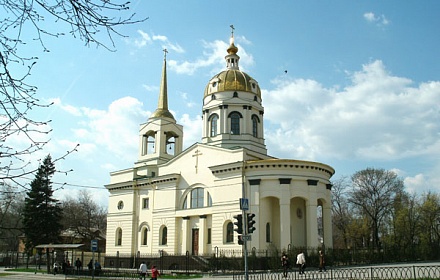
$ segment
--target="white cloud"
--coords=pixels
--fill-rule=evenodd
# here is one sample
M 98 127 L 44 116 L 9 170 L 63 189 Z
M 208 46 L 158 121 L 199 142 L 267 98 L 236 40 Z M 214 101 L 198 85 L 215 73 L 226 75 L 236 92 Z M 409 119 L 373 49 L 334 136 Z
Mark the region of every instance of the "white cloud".
M 184 144 L 183 142 L 184 149 L 187 148 L 193 144 L 197 142 L 201 142 L 202 132 L 202 121 L 201 116 L 197 116 L 193 119 L 187 114 L 183 114 L 177 122 L 182 125 L 183 125 L 184 129 Z
M 152 39 L 149 35 L 149 34 L 141 30 L 138 30 L 138 32 L 140 35 L 140 37 L 133 40 L 133 42 L 136 47 L 141 48 L 152 43 Z
M 214 41 L 210 42 L 203 41 L 202 45 L 204 49 L 203 56 L 195 60 L 187 61 L 183 61 L 179 62 L 171 59 L 168 63 L 170 70 L 177 72 L 175 73 L 191 75 L 200 69 L 204 69 L 209 68 L 209 70 L 213 75 L 225 69 L 225 59 L 226 51 L 229 46 L 229 43 L 219 40 Z M 236 44 L 239 50 L 240 62 L 240 70 L 245 71 L 250 66 L 254 65 L 254 61 L 253 56 L 247 53 L 245 48 L 241 44 Z M 250 44 L 250 42 L 246 40 L 243 44 Z
M 196 102 L 192 101 L 189 97 L 188 93 L 184 92 L 179 92 L 181 99 L 185 101 L 185 103 L 186 107 L 191 108 L 195 107 L 197 104 Z
M 142 87 L 146 90 L 150 92 L 159 92 L 159 87 L 155 85 L 152 86 L 150 85 L 143 84 Z
M 171 50 L 177 53 L 184 53 L 185 51 L 180 45 L 175 43 L 172 43 L 168 40 L 167 36 L 161 35 L 154 35 L 156 34 L 151 35 L 144 31 L 140 30 L 136 31 L 140 36 L 131 40 L 127 40 L 128 43 L 131 43 L 138 48 L 142 48 L 148 45 L 152 45 L 155 41 L 161 42 L 161 47 L 165 49 Z
M 423 174 L 418 174 L 413 177 L 408 177 L 404 178 L 404 184 L 406 188 L 407 191 L 411 193 L 415 193 L 426 186 L 428 182 Z
M 371 12 L 365 12 L 363 16 L 368 22 L 377 24 L 379 26 L 385 26 L 389 24 L 391 22 L 383 15 L 378 16 Z
M 137 137 L 138 126 L 147 120 L 149 113 L 142 111 L 143 104 L 135 98 L 129 97 L 123 97 L 111 103 L 106 110 L 100 110 L 83 107 L 72 110 L 69 109 L 68 112 L 82 112 L 78 114 L 73 115 L 80 118 L 76 124 L 72 124 L 71 132 L 73 133 L 69 136 L 70 142 L 80 143 L 79 152 L 81 157 L 93 160 L 97 154 L 109 152 L 114 156 L 131 162 L 136 156 L 138 140 Z M 60 102 L 56 104 L 62 108 L 73 108 L 73 106 L 60 104 Z M 66 146 L 66 140 L 61 140 L 59 146 Z M 64 145 L 60 145 L 63 141 Z
M 269 130 L 265 133 L 267 142 L 277 149 L 275 152 L 311 159 L 326 158 L 369 160 L 394 160 L 426 155 L 440 157 L 440 115 L 436 104 L 440 104 L 440 82 L 430 82 L 414 87 L 411 80 L 391 75 L 385 68 L 381 61 L 374 61 L 363 66 L 362 70 L 351 74 L 351 84 L 343 89 L 325 88 L 314 80 L 302 80 L 274 81 L 278 87 L 270 91 L 262 90 L 265 109 L 265 119 L 279 126 L 278 130 Z

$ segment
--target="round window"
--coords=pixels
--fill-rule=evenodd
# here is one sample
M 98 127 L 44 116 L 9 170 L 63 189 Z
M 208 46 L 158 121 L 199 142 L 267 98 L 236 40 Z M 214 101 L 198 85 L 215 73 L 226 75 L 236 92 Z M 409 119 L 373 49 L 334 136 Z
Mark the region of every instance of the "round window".
M 124 205 L 123 201 L 119 201 L 118 204 L 117 208 L 120 210 L 122 210 L 124 206 Z

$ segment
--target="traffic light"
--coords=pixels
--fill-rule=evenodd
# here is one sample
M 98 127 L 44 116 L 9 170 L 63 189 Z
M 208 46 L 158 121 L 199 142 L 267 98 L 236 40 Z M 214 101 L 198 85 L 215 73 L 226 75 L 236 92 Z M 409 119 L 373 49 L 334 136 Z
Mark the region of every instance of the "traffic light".
M 240 213 L 239 215 L 235 215 L 234 218 L 235 219 L 237 220 L 234 223 L 237 227 L 233 229 L 239 234 L 242 234 L 243 232 L 243 217 Z
M 243 245 L 244 244 L 243 237 L 242 235 L 238 235 L 238 243 L 239 245 Z
M 253 233 L 256 229 L 254 226 L 255 223 L 257 223 L 253 220 L 255 216 L 256 215 L 252 213 L 248 213 L 247 216 L 247 224 L 248 232 L 249 234 Z

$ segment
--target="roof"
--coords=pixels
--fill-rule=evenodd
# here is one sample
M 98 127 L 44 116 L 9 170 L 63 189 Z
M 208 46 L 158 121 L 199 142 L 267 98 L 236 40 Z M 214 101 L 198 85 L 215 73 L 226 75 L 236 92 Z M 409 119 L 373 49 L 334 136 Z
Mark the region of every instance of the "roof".
M 43 248 L 62 249 L 76 249 L 81 247 L 85 245 L 83 244 L 39 244 L 41 245 L 37 245 L 36 248 Z

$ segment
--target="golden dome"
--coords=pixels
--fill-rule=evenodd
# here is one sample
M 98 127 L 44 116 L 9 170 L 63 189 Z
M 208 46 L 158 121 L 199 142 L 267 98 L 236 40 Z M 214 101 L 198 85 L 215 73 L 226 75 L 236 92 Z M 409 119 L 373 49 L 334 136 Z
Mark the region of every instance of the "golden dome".
M 229 46 L 227 49 L 227 54 L 225 57 L 227 68 L 227 70 L 221 72 L 213 77 L 205 88 L 204 97 L 214 94 L 218 92 L 233 91 L 242 91 L 252 93 L 256 95 L 261 99 L 261 91 L 257 81 L 244 72 L 239 70 L 239 62 L 240 58 L 237 54 L 239 48 L 235 46 L 233 32 L 234 28 L 231 24 L 232 33 Z
M 205 88 L 204 97 L 214 94 L 218 92 L 231 91 L 243 91 L 253 93 L 261 98 L 261 91 L 259 86 L 257 82 L 250 76 L 248 74 L 237 69 L 229 69 L 219 73 L 213 77 Z

